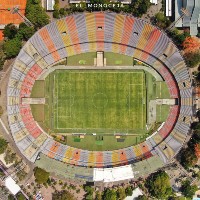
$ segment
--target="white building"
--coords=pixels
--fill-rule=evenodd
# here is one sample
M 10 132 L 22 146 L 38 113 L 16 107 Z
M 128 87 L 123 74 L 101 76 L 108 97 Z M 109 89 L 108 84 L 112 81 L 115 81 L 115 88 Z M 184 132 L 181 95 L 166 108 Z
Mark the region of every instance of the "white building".
M 166 4 L 165 7 L 166 11 L 165 9 L 166 16 L 169 16 L 167 17 L 172 16 L 172 0 L 166 0 Z
M 54 10 L 55 0 L 46 0 L 46 10 L 49 11 L 53 11 Z
M 6 187 L 10 192 L 11 193 L 14 195 L 15 195 L 22 189 L 18 186 L 20 185 L 17 185 L 15 181 L 10 177 L 10 176 L 6 178 L 5 181 L 5 185 Z
M 93 181 L 96 182 L 100 181 L 107 182 L 112 182 L 119 181 L 123 180 L 132 179 L 134 178 L 134 174 L 131 165 L 127 165 L 125 166 L 109 168 L 94 168 L 93 175 Z

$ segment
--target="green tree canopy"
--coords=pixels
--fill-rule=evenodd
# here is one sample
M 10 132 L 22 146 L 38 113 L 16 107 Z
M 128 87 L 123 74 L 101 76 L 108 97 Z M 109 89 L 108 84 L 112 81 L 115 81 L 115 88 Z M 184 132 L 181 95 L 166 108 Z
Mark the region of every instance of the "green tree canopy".
M 102 194 L 99 192 L 97 192 L 95 198 L 95 200 L 102 200 Z
M 103 198 L 105 200 L 117 200 L 117 194 L 115 190 L 111 189 L 107 189 L 104 191 Z
M 186 38 L 187 37 L 191 35 L 187 32 L 181 33 L 179 33 L 178 29 L 175 28 L 174 30 L 169 33 L 169 37 L 170 35 L 176 44 L 177 46 L 178 44 L 179 48 L 182 48 L 182 45 L 184 41 Z
M 139 195 L 136 199 L 137 200 L 147 200 L 147 197 L 143 195 Z
M 14 195 L 9 194 L 8 196 L 8 200 L 14 200 L 16 199 L 12 196 Z
M 184 56 L 186 60 L 188 67 L 192 67 L 190 68 L 197 66 L 200 62 L 200 53 L 198 52 L 194 53 L 188 53 L 184 55 L 186 56 Z
M 129 185 L 125 190 L 126 196 L 132 196 L 132 194 L 133 192 L 131 187 Z
M 155 21 L 156 25 L 162 28 L 165 28 L 169 26 L 171 22 L 170 21 L 165 15 L 163 12 L 158 12 L 155 16 Z
M 10 23 L 11 24 L 7 24 L 4 29 L 3 31 L 4 37 L 7 37 L 9 39 L 13 39 L 16 35 L 18 31 L 18 29 L 14 24 Z
M 35 33 L 35 31 L 33 27 L 28 27 L 25 23 L 21 23 L 19 26 L 19 30 L 17 36 L 18 37 L 26 41 Z
M 93 194 L 94 190 L 94 188 L 90 186 L 85 186 L 84 189 L 86 193 Z
M 47 172 L 43 169 L 37 167 L 35 168 L 34 169 L 34 174 L 36 182 L 40 184 L 46 183 L 49 178 L 49 174 L 50 176 L 49 172 Z
M 192 137 L 188 143 L 188 146 L 193 149 L 195 148 L 193 147 L 197 144 L 200 144 L 200 128 L 199 130 L 200 126 L 200 123 L 198 123 L 194 128 L 194 133 Z
M 52 194 L 52 200 L 75 200 L 74 196 L 69 192 L 67 190 L 63 190 L 61 191 L 56 191 L 56 192 Z
M 17 194 L 17 199 L 20 200 L 26 200 L 26 199 L 22 193 L 18 193 L 20 194 Z
M 42 8 L 41 3 L 35 3 L 35 0 L 27 0 L 26 11 L 26 16 L 34 25 L 36 29 L 36 30 L 48 24 L 49 22 L 49 17 L 46 13 L 44 8 Z
M 172 192 L 172 187 L 171 189 L 170 181 L 169 177 L 167 173 L 163 171 L 160 171 L 150 175 L 147 179 L 146 184 L 146 186 L 150 194 L 155 197 L 160 199 L 164 199 L 170 196 Z
M 195 156 L 194 150 L 190 148 L 185 148 L 187 149 L 183 149 L 181 153 L 180 161 L 181 165 L 187 169 L 190 167 L 194 166 L 197 162 L 197 159 L 198 161 L 196 154 Z
M 199 188 L 195 185 L 191 185 L 190 181 L 188 180 L 187 180 L 183 182 L 181 188 L 182 193 L 185 197 L 193 199 L 192 198 L 193 196 L 198 189 Z
M 18 55 L 19 52 L 22 46 L 22 43 L 20 39 L 18 38 L 13 38 L 15 39 L 8 40 L 4 43 L 3 48 L 4 51 L 7 58 L 12 58 Z
M 3 50 L 3 43 L 4 45 L 3 41 L 0 41 L 0 70 L 4 69 L 3 68 L 4 62 L 5 62 L 6 56 Z
M 119 189 L 118 187 L 117 194 L 117 199 L 120 200 L 124 200 L 126 197 L 125 188 L 120 187 Z
M 6 140 L 4 138 L 0 137 L 0 154 L 4 153 L 6 149 L 8 144 Z

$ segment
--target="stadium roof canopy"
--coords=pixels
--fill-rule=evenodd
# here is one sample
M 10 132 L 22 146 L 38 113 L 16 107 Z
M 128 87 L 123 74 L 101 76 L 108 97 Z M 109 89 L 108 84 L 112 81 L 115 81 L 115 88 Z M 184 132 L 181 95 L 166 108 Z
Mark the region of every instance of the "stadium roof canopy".
M 156 5 L 158 4 L 158 0 L 150 0 L 150 2 Z
M 11 177 L 10 176 L 6 178 L 5 181 L 5 185 L 8 190 L 14 195 L 16 195 L 21 189 Z
M 95 168 L 93 174 L 94 172 L 93 180 L 94 178 L 94 182 L 95 181 L 112 182 L 124 180 L 129 179 L 133 179 L 134 177 L 134 176 L 131 165 L 126 165 L 126 166 L 110 168 Z

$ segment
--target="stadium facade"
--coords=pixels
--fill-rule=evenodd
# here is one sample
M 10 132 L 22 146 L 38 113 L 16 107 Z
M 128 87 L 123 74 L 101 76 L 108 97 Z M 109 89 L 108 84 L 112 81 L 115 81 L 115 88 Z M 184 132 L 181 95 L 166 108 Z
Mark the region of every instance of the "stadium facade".
M 34 163 L 40 153 L 52 159 L 74 166 L 95 168 L 95 173 L 103 173 L 102 170 L 97 170 L 97 168 L 113 168 L 120 171 L 117 167 L 131 165 L 138 162 L 152 160 L 156 159 L 158 163 L 166 164 L 170 162 L 182 147 L 190 130 L 190 126 L 194 112 L 192 80 L 183 58 L 177 48 L 165 33 L 148 23 L 140 19 L 127 15 L 118 14 L 110 12 L 96 12 L 92 13 L 82 13 L 71 15 L 51 23 L 41 29 L 24 45 L 15 61 L 10 77 L 7 92 L 7 106 L 9 126 L 15 143 L 26 158 Z M 163 78 L 166 82 L 170 93 L 170 97 L 174 99 L 176 103 L 170 107 L 170 112 L 163 126 L 152 135 L 146 139 L 143 143 L 125 148 L 111 151 L 91 151 L 79 149 L 65 145 L 55 141 L 45 133 L 34 119 L 29 104 L 23 104 L 23 99 L 30 97 L 32 88 L 35 82 L 43 73 L 48 71 L 52 66 L 69 56 L 87 52 L 98 52 L 96 51 L 111 52 L 127 55 L 135 58 L 153 67 Z M 98 181 L 99 175 L 95 174 L 96 179 L 93 179 Z

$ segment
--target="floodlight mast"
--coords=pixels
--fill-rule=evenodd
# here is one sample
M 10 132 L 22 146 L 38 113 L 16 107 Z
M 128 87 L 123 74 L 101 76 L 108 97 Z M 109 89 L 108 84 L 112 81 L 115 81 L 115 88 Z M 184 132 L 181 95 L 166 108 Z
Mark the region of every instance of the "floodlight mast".
M 180 17 L 169 26 L 166 30 L 168 31 L 172 30 L 175 26 L 175 24 L 179 21 L 185 16 L 190 16 L 190 14 L 188 10 L 184 8 L 181 8 L 181 13 L 182 13 Z
M 17 13 L 24 21 L 25 24 L 29 27 L 34 27 L 34 25 L 24 16 L 19 12 L 19 6 L 15 6 L 12 10 L 11 13 L 12 11 L 12 15 L 13 14 Z

